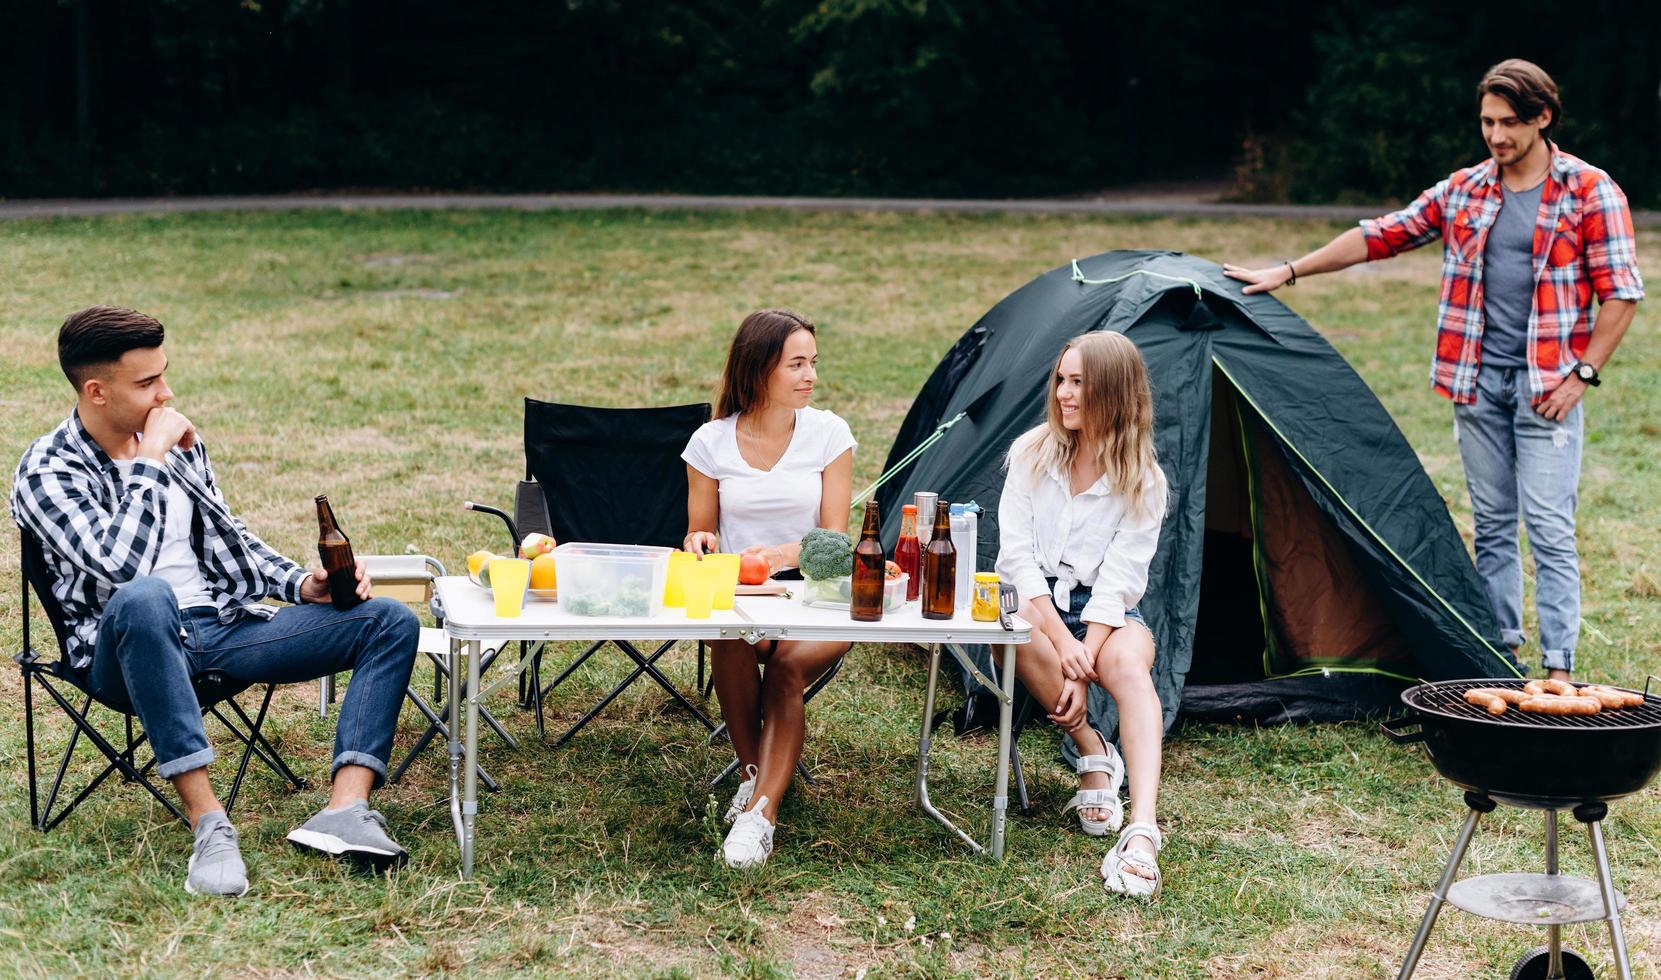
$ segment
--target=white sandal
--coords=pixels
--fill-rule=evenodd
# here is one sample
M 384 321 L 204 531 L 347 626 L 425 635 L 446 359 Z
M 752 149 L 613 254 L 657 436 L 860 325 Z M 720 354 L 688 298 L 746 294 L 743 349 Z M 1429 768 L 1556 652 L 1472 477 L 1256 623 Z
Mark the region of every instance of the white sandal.
M 1162 879 L 1155 855 L 1163 848 L 1163 839 L 1157 827 L 1153 823 L 1135 822 L 1124 828 L 1114 848 L 1103 859 L 1101 869 L 1105 887 L 1108 891 L 1140 898 L 1156 899 L 1160 893 Z M 1143 837 L 1153 844 L 1154 854 L 1150 855 L 1142 851 L 1129 848 L 1128 843 L 1136 837 Z M 1151 872 L 1151 878 L 1135 873 L 1131 868 Z
M 1118 795 L 1125 776 L 1123 761 L 1111 743 L 1104 739 L 1105 755 L 1081 755 L 1074 764 L 1079 774 L 1098 772 L 1108 774 L 1109 785 L 1105 788 L 1079 789 L 1063 808 L 1062 813 L 1078 808 L 1080 826 L 1085 833 L 1094 836 L 1103 836 L 1119 828 L 1123 821 L 1123 805 Z M 1109 816 L 1105 821 L 1085 817 L 1085 809 L 1109 809 Z

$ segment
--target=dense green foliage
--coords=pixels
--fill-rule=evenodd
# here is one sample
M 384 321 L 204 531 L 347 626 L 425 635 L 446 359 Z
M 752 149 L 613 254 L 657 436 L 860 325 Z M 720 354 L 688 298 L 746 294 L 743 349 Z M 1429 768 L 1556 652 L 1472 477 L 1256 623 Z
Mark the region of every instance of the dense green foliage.
M 484 0 L 466 5 L 433 0 L 23 0 L 11 5 L 0 44 L 0 191 L 10 196 L 248 192 L 347 187 L 1001 196 L 1091 191 L 1122 182 L 1238 173 L 1244 196 L 1303 199 L 1409 194 L 1480 153 L 1470 91 L 1484 67 L 1511 54 L 1536 58 L 1560 79 L 1569 108 L 1563 135 L 1570 148 L 1612 171 L 1638 202 L 1661 203 L 1661 6 L 1593 3 L 1569 32 L 1559 7 L 1523 0 L 1484 20 L 1481 31 L 1425 0 L 1383 6 L 1344 0 L 1319 10 L 1284 0 L 1244 6 L 1212 0 L 1157 4 L 1071 0 L 768 0 L 749 5 L 707 0 Z

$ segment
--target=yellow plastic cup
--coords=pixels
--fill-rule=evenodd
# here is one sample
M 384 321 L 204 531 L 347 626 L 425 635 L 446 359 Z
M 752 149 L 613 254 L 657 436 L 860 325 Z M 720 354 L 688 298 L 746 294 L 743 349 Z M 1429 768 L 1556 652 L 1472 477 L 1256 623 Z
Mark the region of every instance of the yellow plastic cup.
M 734 608 L 735 592 L 739 577 L 741 562 L 741 554 L 713 554 L 705 557 L 704 563 L 712 565 L 716 571 L 715 592 L 712 601 L 712 608 L 719 610 L 730 610 Z
M 685 577 L 684 594 L 686 616 L 690 619 L 706 619 L 710 618 L 719 575 L 716 565 L 707 559 L 703 561 L 695 561 L 690 564 Z
M 683 551 L 674 551 L 669 556 L 663 604 L 669 608 L 683 608 L 685 604 L 685 589 L 691 566 L 697 564 L 697 555 Z
M 522 559 L 494 558 L 488 563 L 496 616 L 500 618 L 514 618 L 521 615 L 530 575 L 530 561 Z

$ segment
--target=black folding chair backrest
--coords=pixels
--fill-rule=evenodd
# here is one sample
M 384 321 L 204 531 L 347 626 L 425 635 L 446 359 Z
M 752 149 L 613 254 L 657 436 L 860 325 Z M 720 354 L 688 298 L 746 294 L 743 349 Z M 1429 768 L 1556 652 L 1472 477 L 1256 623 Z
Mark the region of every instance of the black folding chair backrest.
M 551 532 L 559 542 L 578 541 L 679 547 L 686 532 L 687 481 L 684 461 L 679 457 L 694 431 L 710 419 L 710 405 L 696 404 L 660 408 L 614 409 L 561 404 L 525 399 L 525 444 L 528 473 L 536 479 L 546 500 Z
M 20 527 L 21 545 L 21 570 L 26 585 L 22 599 L 25 648 L 32 647 L 30 632 L 30 602 L 29 591 L 33 591 L 53 631 L 59 650 L 62 669 L 67 669 L 66 640 L 69 634 L 65 613 L 53 590 L 53 577 L 41 544 L 29 530 Z

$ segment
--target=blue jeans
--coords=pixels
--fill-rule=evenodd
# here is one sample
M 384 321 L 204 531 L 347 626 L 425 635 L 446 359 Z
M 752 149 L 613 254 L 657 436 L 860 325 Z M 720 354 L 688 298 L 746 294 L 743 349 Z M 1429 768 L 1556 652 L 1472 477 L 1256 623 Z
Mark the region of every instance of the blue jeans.
M 1583 443 L 1583 410 L 1579 404 L 1559 423 L 1538 414 L 1530 403 L 1523 369 L 1482 369 L 1478 376 L 1476 404 L 1454 406 L 1455 431 L 1474 512 L 1476 564 L 1508 646 L 1519 647 L 1527 640 L 1522 628 L 1523 576 L 1518 532 L 1519 512 L 1534 554 L 1536 571 L 1536 599 L 1543 667 L 1572 671 L 1580 623 L 1580 588 L 1575 516 Z
M 86 677 L 89 691 L 100 700 L 136 713 L 153 746 L 159 775 L 167 779 L 207 765 L 214 759 L 191 682 L 192 675 L 212 669 L 245 683 L 297 683 L 344 671 L 353 672 L 337 722 L 331 778 L 343 765 L 361 765 L 373 770 L 377 787 L 384 781 L 396 723 L 415 660 L 420 623 L 406 605 L 388 598 L 372 599 L 342 613 L 323 603 L 283 607 L 269 621 L 246 615 L 227 625 L 220 623 L 216 609 L 208 605 L 180 611 L 172 588 L 159 577 L 144 575 L 119 588 L 102 613 L 94 656 Z

